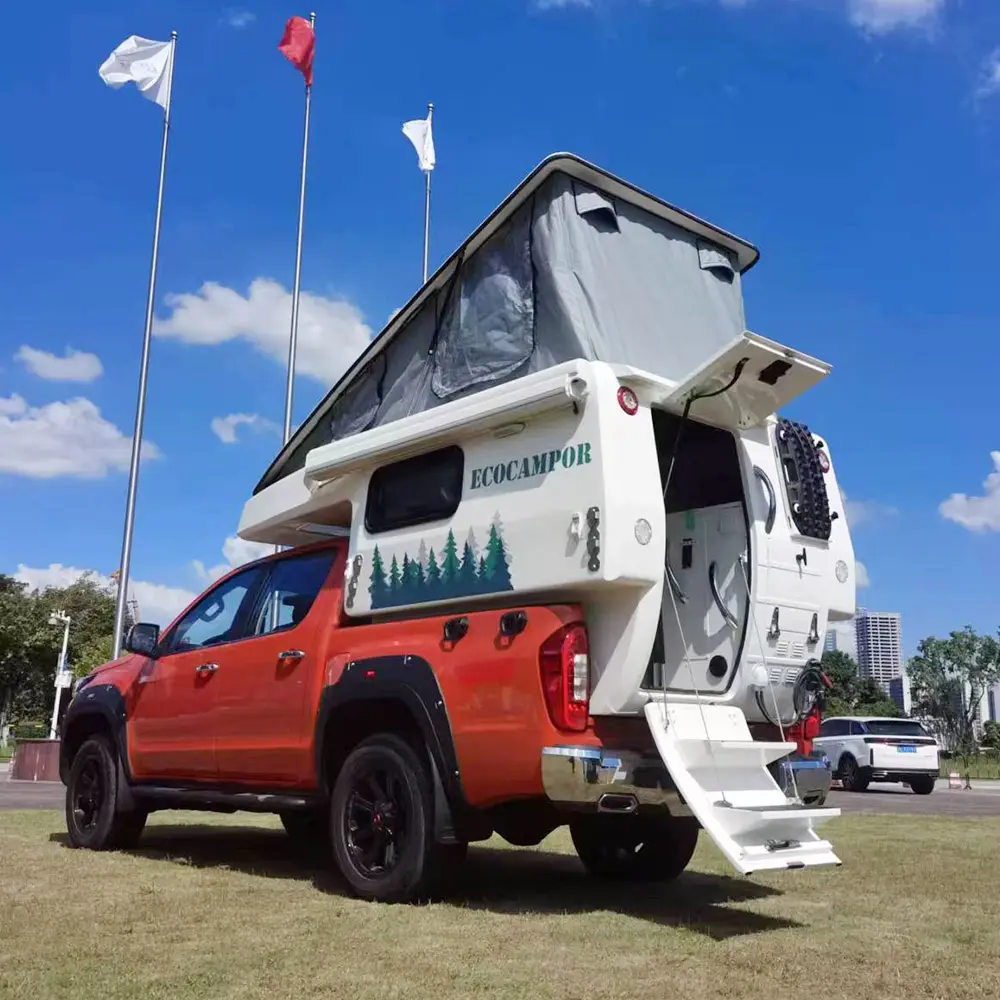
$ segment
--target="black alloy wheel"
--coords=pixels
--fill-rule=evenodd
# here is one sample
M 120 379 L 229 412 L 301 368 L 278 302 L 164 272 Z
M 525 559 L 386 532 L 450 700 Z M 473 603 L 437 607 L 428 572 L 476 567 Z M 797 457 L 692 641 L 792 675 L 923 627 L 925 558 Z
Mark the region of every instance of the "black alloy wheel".
M 383 733 L 366 738 L 348 756 L 339 770 L 332 795 L 330 829 L 334 854 L 339 868 L 354 893 L 363 898 L 385 902 L 405 902 L 430 895 L 449 863 L 460 859 L 465 846 L 435 844 L 432 784 L 428 768 L 417 749 L 397 734 Z
M 74 847 L 101 850 L 134 846 L 143 832 L 147 816 L 145 811 L 119 812 L 118 777 L 117 760 L 109 742 L 104 736 L 93 736 L 84 743 L 73 760 L 66 792 L 66 822 L 70 845 Z

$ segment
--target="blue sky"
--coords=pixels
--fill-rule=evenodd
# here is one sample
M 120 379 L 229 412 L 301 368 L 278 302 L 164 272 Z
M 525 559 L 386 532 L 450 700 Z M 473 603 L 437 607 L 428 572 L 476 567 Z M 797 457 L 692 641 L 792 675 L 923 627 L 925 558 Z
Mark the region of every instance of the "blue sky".
M 904 645 L 967 623 L 992 632 L 1000 623 L 995 575 L 1000 538 L 1000 457 L 994 347 L 1000 311 L 995 294 L 993 234 L 1000 228 L 1000 10 L 967 0 L 424 0 L 316 0 L 317 42 L 295 419 L 300 422 L 347 362 L 419 284 L 423 179 L 400 125 L 435 103 L 436 168 L 430 263 L 434 268 L 540 159 L 557 149 L 574 151 L 761 246 L 762 258 L 745 283 L 749 328 L 832 362 L 833 375 L 788 412 L 828 437 L 850 506 L 856 549 L 870 580 L 858 603 L 903 614 Z M 242 503 L 278 446 L 295 229 L 302 118 L 302 77 L 275 51 L 287 16 L 310 12 L 259 0 L 233 6 L 202 0 L 107 0 L 96 10 L 53 0 L 43 22 L 24 6 L 6 11 L 6 38 L 40 42 L 7 47 L 0 65 L 0 114 L 7 138 L 0 172 L 0 569 L 36 583 L 63 582 L 84 569 L 106 574 L 117 568 L 146 292 L 162 112 L 130 86 L 113 92 L 97 76 L 98 65 L 129 34 L 179 39 L 146 428 L 149 455 L 140 477 L 132 575 L 143 616 L 164 619 L 214 575 L 253 552 L 234 538 Z

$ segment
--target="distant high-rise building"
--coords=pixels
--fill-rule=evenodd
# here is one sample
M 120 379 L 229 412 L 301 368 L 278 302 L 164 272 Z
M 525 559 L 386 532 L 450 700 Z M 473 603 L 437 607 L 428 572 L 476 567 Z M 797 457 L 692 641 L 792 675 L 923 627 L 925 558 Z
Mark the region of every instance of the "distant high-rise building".
M 833 652 L 838 650 L 838 635 L 835 629 L 829 629 L 825 634 L 823 652 Z
M 908 716 L 911 714 L 912 706 L 909 681 L 904 672 L 903 674 L 891 679 L 888 684 L 888 694 L 890 698 L 904 714 Z
M 901 619 L 899 613 L 881 613 L 858 609 L 855 619 L 857 657 L 860 677 L 874 679 L 888 692 L 889 682 L 903 673 L 903 658 L 901 638 Z

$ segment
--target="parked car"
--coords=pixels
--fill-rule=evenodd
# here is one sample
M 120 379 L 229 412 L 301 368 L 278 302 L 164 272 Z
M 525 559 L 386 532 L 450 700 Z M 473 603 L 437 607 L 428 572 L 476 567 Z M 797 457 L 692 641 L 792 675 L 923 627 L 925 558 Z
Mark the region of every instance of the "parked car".
M 865 791 L 871 781 L 904 783 L 917 794 L 930 794 L 940 773 L 939 748 L 936 739 L 927 732 L 919 722 L 908 719 L 857 716 L 847 717 L 827 717 L 822 723 L 819 736 L 814 740 L 815 748 L 824 752 L 833 763 L 833 777 L 840 780 L 846 791 Z

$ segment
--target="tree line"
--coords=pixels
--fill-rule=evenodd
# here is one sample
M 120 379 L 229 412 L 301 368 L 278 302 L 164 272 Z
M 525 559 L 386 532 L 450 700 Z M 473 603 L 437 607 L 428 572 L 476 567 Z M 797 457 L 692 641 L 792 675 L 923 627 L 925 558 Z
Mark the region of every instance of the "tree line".
M 76 676 L 83 676 L 95 667 L 110 660 L 113 647 L 115 596 L 113 587 L 105 587 L 93 578 L 85 577 L 69 586 L 31 591 L 26 584 L 0 573 L 0 734 L 10 727 L 17 733 L 47 735 L 54 698 L 54 679 L 62 644 L 63 626 L 49 624 L 49 617 L 56 610 L 64 610 L 71 618 L 66 662 Z

